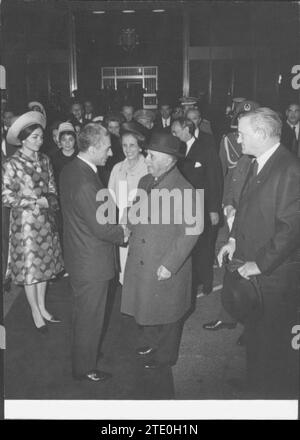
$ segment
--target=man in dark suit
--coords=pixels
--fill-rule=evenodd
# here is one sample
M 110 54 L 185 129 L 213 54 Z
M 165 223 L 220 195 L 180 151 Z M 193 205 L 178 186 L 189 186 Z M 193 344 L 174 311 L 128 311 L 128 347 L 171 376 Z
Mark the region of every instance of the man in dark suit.
M 155 131 L 159 131 L 163 130 L 169 133 L 171 132 L 171 126 L 173 121 L 171 116 L 172 110 L 172 109 L 169 103 L 165 101 L 161 101 L 159 107 L 159 111 L 154 121 L 154 129 Z
M 87 99 L 84 102 L 83 107 L 84 105 L 84 113 L 83 118 L 87 121 L 91 122 L 92 120 L 96 115 L 94 111 L 94 106 L 91 100 Z
M 287 116 L 286 122 L 283 123 L 282 129 L 281 140 L 282 144 L 286 146 L 290 151 L 298 157 L 300 157 L 300 104 L 295 103 L 291 103 L 288 107 L 286 111 L 286 118 Z
M 86 120 L 85 119 L 83 115 L 83 108 L 81 103 L 76 101 L 71 104 L 70 109 L 70 117 L 67 122 L 71 122 L 75 129 L 76 133 L 79 133 L 86 123 L 90 122 Z
M 199 109 L 197 108 L 193 108 L 186 111 L 186 118 L 191 120 L 194 123 L 195 127 L 194 138 L 198 139 L 200 131 L 211 135 L 213 134 L 210 126 L 210 122 L 207 120 L 202 118 L 202 116 Z M 217 147 L 215 141 L 214 140 L 214 145 L 216 149 Z
M 260 317 L 250 316 L 245 323 L 245 337 L 247 361 L 247 375 L 249 390 L 254 398 L 293 398 L 297 395 L 298 354 L 291 346 L 291 329 L 297 322 L 297 307 L 299 303 L 299 264 L 295 258 L 295 250 L 299 247 L 300 231 L 299 193 L 300 183 L 300 163 L 280 143 L 281 128 L 282 124 L 277 113 L 267 108 L 259 108 L 252 112 L 242 115 L 238 122 L 239 141 L 242 145 L 243 154 L 251 155 L 255 157 L 250 167 L 241 193 L 233 226 L 228 243 L 222 248 L 218 256 L 220 266 L 224 256 L 228 254 L 229 259 L 236 258 L 245 263 L 237 270 L 244 279 L 251 279 L 255 276 L 262 296 L 263 311 Z
M 91 380 L 96 382 L 107 379 L 111 375 L 96 369 L 98 347 L 103 324 L 107 294 L 109 282 L 115 275 L 116 258 L 114 245 L 124 243 L 124 232 L 122 226 L 100 222 L 98 216 L 99 204 L 96 200 L 100 192 L 104 187 L 97 174 L 97 166 L 104 166 L 107 159 L 111 154 L 109 134 L 105 128 L 95 123 L 86 125 L 79 134 L 78 139 L 79 154 L 71 163 L 66 166 L 60 177 L 60 194 L 64 225 L 64 249 L 65 267 L 70 276 L 70 281 L 74 297 L 73 337 L 72 346 L 72 365 L 74 378 Z
M 202 291 L 198 291 L 198 296 L 202 296 L 211 292 L 213 287 L 213 268 L 215 253 L 215 245 L 222 212 L 222 202 L 223 182 L 221 164 L 215 148 L 213 136 L 199 131 L 198 140 L 194 136 L 195 127 L 193 122 L 188 119 L 180 118 L 172 123 L 172 133 L 186 144 L 186 150 L 185 159 L 179 162 L 178 167 L 186 179 L 197 189 L 204 189 L 204 232 L 200 237 L 193 251 L 193 289 L 195 295 L 199 285 L 203 284 Z

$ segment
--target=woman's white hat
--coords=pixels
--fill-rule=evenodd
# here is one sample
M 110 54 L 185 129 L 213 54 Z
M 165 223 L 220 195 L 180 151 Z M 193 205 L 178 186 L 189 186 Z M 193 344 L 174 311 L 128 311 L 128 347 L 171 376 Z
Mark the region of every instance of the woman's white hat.
M 9 144 L 14 145 L 21 145 L 21 141 L 18 137 L 21 131 L 26 128 L 34 124 L 40 124 L 44 130 L 46 126 L 46 119 L 43 114 L 37 111 L 31 111 L 26 113 L 25 113 L 17 118 L 10 127 L 7 133 L 6 139 Z

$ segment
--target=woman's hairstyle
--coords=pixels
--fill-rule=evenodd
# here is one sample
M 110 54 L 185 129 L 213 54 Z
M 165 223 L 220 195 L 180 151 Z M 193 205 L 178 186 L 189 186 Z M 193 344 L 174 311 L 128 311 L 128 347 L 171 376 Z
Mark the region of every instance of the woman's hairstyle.
M 76 135 L 74 131 L 63 131 L 59 133 L 58 140 L 61 141 L 62 136 L 67 134 L 68 135 L 72 135 L 74 139 L 75 143 L 76 141 Z
M 21 142 L 22 141 L 28 138 L 37 128 L 41 128 L 43 132 L 45 132 L 44 131 L 43 127 L 39 124 L 33 124 L 21 130 L 18 136 L 18 138 Z
M 138 146 L 143 150 L 145 147 L 145 143 L 146 137 L 141 134 L 136 132 L 128 131 L 130 130 L 125 130 L 121 132 L 121 138 L 123 139 L 124 136 L 132 135 L 137 141 Z

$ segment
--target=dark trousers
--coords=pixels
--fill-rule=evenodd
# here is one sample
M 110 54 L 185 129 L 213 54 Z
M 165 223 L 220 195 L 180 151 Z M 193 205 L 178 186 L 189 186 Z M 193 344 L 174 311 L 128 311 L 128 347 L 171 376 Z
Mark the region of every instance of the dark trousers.
M 213 286 L 213 268 L 215 257 L 215 248 L 218 232 L 218 226 L 212 226 L 209 219 L 205 219 L 205 227 L 203 232 L 200 236 L 192 252 L 193 281 L 193 290 L 197 289 L 198 285 L 203 283 L 203 291 L 208 293 L 212 290 Z
M 79 280 L 75 278 L 70 274 L 70 280 L 73 293 L 73 312 L 72 335 L 72 367 L 73 375 L 78 375 L 85 374 L 89 371 L 95 369 L 97 364 L 97 356 L 99 347 L 99 343 L 103 327 L 109 281 L 84 279 Z
M 154 360 L 162 364 L 175 365 L 178 358 L 179 349 L 184 323 L 184 319 L 181 319 L 175 322 L 166 324 L 147 326 L 140 326 L 141 335 L 140 336 L 141 346 L 148 346 L 157 350 L 153 356 Z
M 292 327 L 297 324 L 297 310 L 299 306 L 299 290 L 297 293 L 296 269 L 296 265 L 290 265 L 290 268 L 286 267 L 275 276 L 264 277 L 261 288 L 263 294 L 264 310 L 262 318 L 258 320 L 252 319 L 245 322 L 245 334 L 247 369 L 247 375 L 249 391 L 253 393 L 254 398 L 287 399 L 299 398 L 299 353 L 292 348 Z

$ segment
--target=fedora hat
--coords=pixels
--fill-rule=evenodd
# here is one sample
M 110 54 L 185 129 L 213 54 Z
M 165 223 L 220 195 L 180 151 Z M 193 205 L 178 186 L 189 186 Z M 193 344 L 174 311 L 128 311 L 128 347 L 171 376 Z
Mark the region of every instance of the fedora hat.
M 250 318 L 259 318 L 263 313 L 263 299 L 259 284 L 256 277 L 250 277 L 249 280 L 244 278 L 239 274 L 238 269 L 245 263 L 234 259 L 225 266 L 225 272 L 223 280 L 222 299 L 223 305 L 225 309 L 229 314 L 240 322 L 244 322 Z
M 178 158 L 183 158 L 184 156 L 181 150 L 181 144 L 180 140 L 176 137 L 168 133 L 162 132 L 154 132 L 149 142 L 148 149 L 151 150 L 160 152 L 174 156 Z
M 16 145 L 21 145 L 21 141 L 18 137 L 21 131 L 26 128 L 34 124 L 40 124 L 44 130 L 46 126 L 46 120 L 42 113 L 35 111 L 30 111 L 18 117 L 8 130 L 6 139 L 9 144 Z

